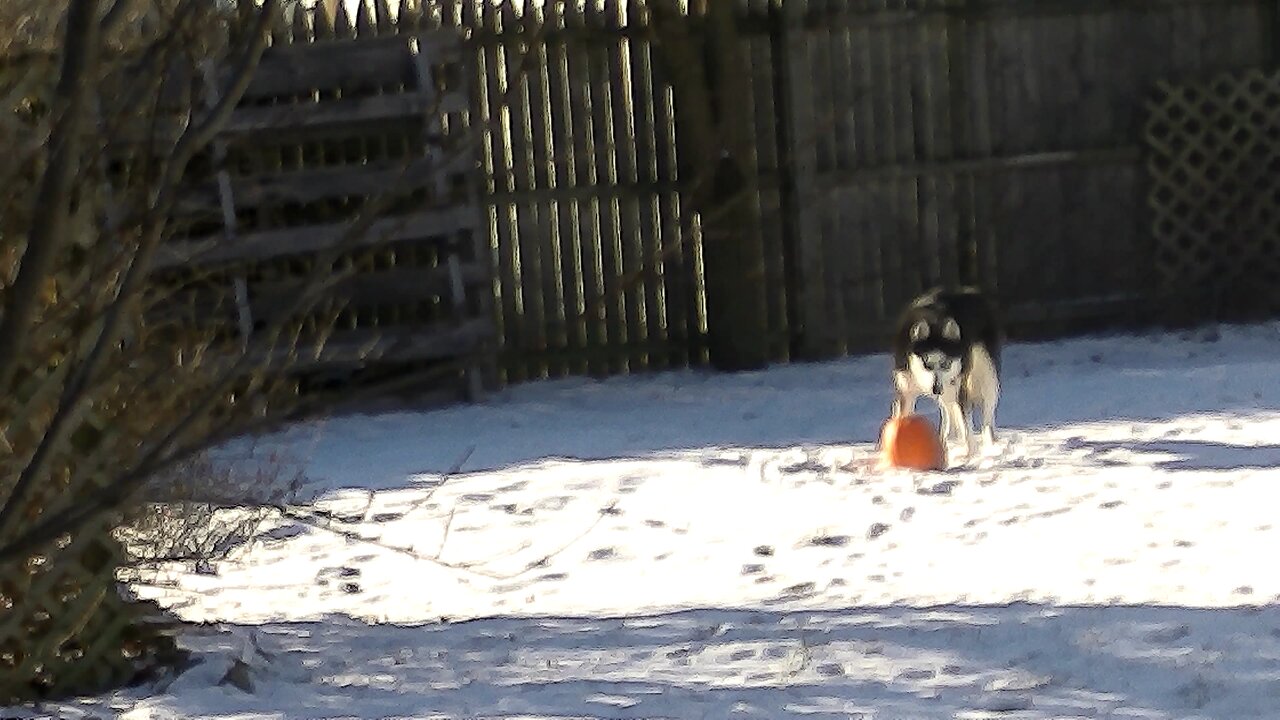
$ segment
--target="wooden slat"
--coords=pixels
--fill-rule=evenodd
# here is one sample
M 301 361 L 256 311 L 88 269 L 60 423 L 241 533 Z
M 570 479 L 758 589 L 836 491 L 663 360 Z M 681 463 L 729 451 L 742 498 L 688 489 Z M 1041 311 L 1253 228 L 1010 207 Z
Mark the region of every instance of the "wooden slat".
M 596 351 L 608 347 L 604 318 L 607 314 L 600 250 L 601 225 L 598 200 L 587 199 L 578 204 L 578 252 L 577 264 L 581 272 L 581 284 L 587 310 L 585 324 L 587 339 L 588 372 L 598 377 L 609 373 L 609 364 L 603 361 L 605 353 Z M 578 187 L 589 187 L 598 184 L 596 144 L 597 121 L 594 115 L 590 67 L 591 58 L 584 43 L 570 45 L 571 53 L 568 67 L 572 114 L 574 123 L 573 152 L 576 173 L 573 183 Z M 568 3 L 565 12 L 565 21 L 572 34 L 580 35 L 587 31 L 586 8 L 575 3 Z
M 414 82 L 413 68 L 404 36 L 360 40 L 329 40 L 275 47 L 266 51 L 244 95 L 248 101 L 311 93 L 315 91 L 363 85 L 382 85 L 409 84 Z M 453 31 L 428 31 L 416 35 L 424 52 L 436 62 L 460 61 L 461 41 Z M 226 69 L 222 74 L 224 85 L 232 70 Z
M 696 338 L 691 346 L 684 343 L 674 344 L 669 341 L 646 341 L 627 343 L 622 345 L 584 350 L 552 350 L 536 353 L 542 361 L 552 364 L 561 364 L 571 362 L 591 362 L 608 363 L 612 357 L 619 353 L 652 357 L 668 357 L 701 353 L 704 343 L 702 338 Z M 527 357 L 515 356 L 504 359 L 507 363 L 527 361 Z
M 282 5 L 277 5 L 270 23 L 270 46 L 274 47 L 287 46 L 291 41 L 291 30 Z
M 380 328 L 345 330 L 334 333 L 318 350 L 304 342 L 296 349 L 281 348 L 270 352 L 253 353 L 254 362 L 275 368 L 294 370 L 312 370 L 328 366 L 367 366 L 382 362 L 406 362 L 466 356 L 482 349 L 493 333 L 492 325 L 485 319 L 473 319 L 459 325 L 438 327 Z
M 870 131 L 875 120 L 870 103 L 870 69 L 864 55 L 868 27 L 839 27 L 832 30 L 834 35 L 831 57 L 831 74 L 837 79 L 836 126 L 841 136 L 836 148 L 836 167 L 842 169 L 858 167 L 874 152 L 875 137 Z M 878 284 L 872 278 L 877 272 L 880 238 L 876 232 L 868 232 L 866 213 L 859 213 L 857 204 L 848 202 L 837 192 L 830 195 L 830 200 L 846 220 L 839 225 L 840 241 L 845 247 L 832 264 L 838 269 L 835 290 L 839 295 L 844 317 L 842 333 L 846 351 L 850 349 L 850 336 L 856 328 L 875 323 L 879 317 Z M 841 10 L 848 12 L 848 2 Z
M 278 205 L 288 203 L 305 204 L 327 199 L 355 196 L 374 196 L 385 193 L 403 194 L 432 184 L 438 174 L 439 161 L 428 158 L 416 158 L 401 162 L 386 162 L 369 166 L 347 166 L 317 167 L 268 175 L 235 177 L 231 181 L 231 187 L 238 206 L 242 208 L 266 204 Z M 216 210 L 219 202 L 218 188 L 211 184 L 203 184 L 186 192 L 179 202 L 179 213 L 201 213 Z
M 811 359 L 830 356 L 837 340 L 831 335 L 835 327 L 829 316 L 828 291 L 824 284 L 825 258 L 818 209 L 820 200 L 813 176 L 819 170 L 814 140 L 819 132 L 815 113 L 817 92 L 813 82 L 812 33 L 803 27 L 809 0 L 794 0 L 782 6 L 784 15 L 783 42 L 783 82 L 786 89 L 787 129 L 786 148 L 790 172 L 788 178 L 789 212 L 791 216 L 790 241 L 795 249 L 802 280 L 798 299 L 803 325 L 801 349 L 804 356 Z
M 442 296 L 449 296 L 453 279 L 447 264 L 431 268 L 403 267 L 351 275 L 335 282 L 324 291 L 325 298 L 355 305 L 399 303 L 410 303 Z M 270 310 L 289 304 L 308 283 L 305 279 L 254 283 L 250 295 L 257 317 L 271 318 L 276 316 Z M 465 287 L 476 288 L 488 279 L 487 269 L 475 263 L 463 263 L 459 265 L 460 277 Z
M 840 160 L 839 148 L 843 133 L 843 117 L 848 101 L 838 90 L 845 74 L 839 70 L 839 29 L 809 31 L 807 44 L 809 65 L 804 71 L 804 79 L 812 85 L 811 132 L 809 143 L 813 146 L 815 169 L 819 174 L 838 167 Z M 850 238 L 844 231 L 844 208 L 827 193 L 818 192 L 814 199 L 814 204 L 806 211 L 815 214 L 818 234 L 814 247 L 823 257 L 821 278 L 813 277 L 823 289 L 822 306 L 825 354 L 844 354 L 846 321 L 844 302 L 845 290 L 841 282 L 841 258 L 848 240 L 865 242 L 865 238 Z
M 666 369 L 670 361 L 665 313 L 664 279 L 660 229 L 661 207 L 657 190 L 635 197 L 638 225 L 636 243 L 638 270 L 644 271 L 643 294 L 636 299 L 643 302 L 646 344 L 655 345 L 663 349 L 645 355 L 649 368 Z M 650 40 L 643 38 L 625 40 L 629 51 L 631 85 L 630 94 L 635 134 L 634 157 L 636 163 L 634 182 L 660 185 L 658 137 L 655 93 L 662 89 L 654 82 Z M 628 0 L 628 18 L 634 24 L 644 11 L 639 0 Z
M 566 301 L 561 284 L 561 266 L 559 204 L 552 198 L 536 204 L 537 236 L 522 239 L 522 244 L 536 247 L 536 265 L 526 269 L 526 283 L 535 275 L 540 296 L 544 327 L 540 336 L 547 348 L 565 348 Z M 532 59 L 527 65 L 526 78 L 528 83 L 527 108 L 531 151 L 525 154 L 532 159 L 530 178 L 532 187 L 550 189 L 556 186 L 554 164 L 557 160 L 550 135 L 551 87 L 550 55 L 546 43 L 539 42 L 525 49 Z M 524 32 L 527 37 L 536 37 L 546 21 L 545 8 L 527 7 L 523 18 Z M 545 364 L 545 371 L 551 378 L 567 375 L 570 369 L 562 362 L 556 361 Z
M 350 248 L 355 249 L 414 239 L 440 238 L 441 242 L 453 242 L 453 236 L 462 231 L 472 229 L 475 223 L 474 211 L 466 206 L 443 209 L 375 220 L 359 238 L 350 239 L 346 236 L 353 224 L 341 223 L 242 233 L 235 243 L 230 244 L 218 239 L 195 240 L 169 243 L 161 248 L 155 263 L 156 269 L 167 269 L 189 264 L 206 265 L 260 261 L 277 257 L 314 252 L 332 248 L 345 241 Z
M 623 341 L 634 348 L 643 344 L 647 329 L 644 323 L 644 278 L 641 272 L 642 239 L 640 235 L 640 207 L 635 197 L 618 197 L 611 204 L 611 213 L 614 219 L 614 240 L 613 245 L 615 289 L 621 307 L 618 315 Z M 637 152 L 634 83 L 630 61 L 631 45 L 629 38 L 607 47 L 607 59 L 599 65 L 612 79 L 607 113 L 610 130 L 610 185 L 626 182 L 637 183 L 639 161 Z M 624 0 L 605 0 L 601 20 L 606 27 L 616 29 L 624 28 L 623 13 Z M 629 372 L 643 369 L 647 362 L 647 354 L 633 350 L 624 355 Z
M 760 208 L 762 249 L 764 262 L 767 320 L 770 360 L 784 362 L 790 358 L 788 310 L 790 285 L 788 280 L 783 217 L 780 206 L 781 199 L 777 189 L 778 174 L 779 108 L 776 99 L 776 90 L 773 41 L 770 36 L 754 35 L 745 37 L 748 52 L 753 134 L 752 140 L 756 155 L 757 199 Z M 756 17 L 767 15 L 767 3 L 753 1 L 750 11 Z
M 393 303 L 412 303 L 449 295 L 452 278 L 448 265 L 435 267 L 402 267 L 351 274 L 335 279 L 325 279 L 329 284 L 322 291 L 323 299 L 336 301 L 351 308 Z M 189 312 L 205 317 L 228 313 L 234 300 L 230 289 L 213 283 L 204 283 L 186 287 L 170 293 L 155 303 L 158 311 L 178 315 Z M 248 298 L 259 321 L 271 322 L 284 316 L 309 281 L 303 273 L 297 277 L 283 280 L 255 281 L 248 291 Z M 474 291 L 489 280 L 487 268 L 475 263 L 460 263 L 459 268 L 460 279 L 464 286 Z M 304 314 L 312 308 L 303 308 Z
M 357 11 L 355 23 L 357 38 L 358 36 L 361 40 L 378 36 L 377 30 L 369 3 L 369 0 L 357 0 Z
M 506 83 L 515 90 L 509 96 L 510 142 L 515 188 L 536 188 L 534 166 L 535 160 L 531 119 L 532 73 L 537 72 L 537 61 L 525 62 L 526 52 L 538 52 L 522 39 L 514 0 L 505 0 L 499 4 L 498 19 L 509 43 L 502 45 Z M 539 241 L 544 224 L 542 204 L 521 203 L 515 206 L 516 221 L 512 252 L 518 268 L 522 331 L 525 346 L 543 350 L 547 345 L 546 307 L 542 292 L 541 257 Z M 547 377 L 546 363 L 531 357 L 524 370 L 530 379 Z
M 464 112 L 469 105 L 464 97 L 452 93 L 441 96 L 437 103 L 414 94 L 380 95 L 315 103 L 240 108 L 236 110 L 224 128 L 223 133 L 231 136 L 254 132 L 294 130 L 330 126 L 341 126 L 342 131 L 349 132 L 353 124 L 391 121 L 445 112 Z
M 506 67 L 501 46 L 480 46 L 479 51 L 479 76 L 474 79 L 481 90 L 481 117 L 484 139 L 484 169 L 490 191 L 515 191 L 515 180 L 511 165 L 509 139 L 504 132 L 509 100 L 505 75 Z M 496 254 L 494 262 L 499 298 L 496 315 L 500 324 L 501 347 L 506 356 L 512 348 L 521 349 L 526 347 L 521 315 L 520 289 L 515 247 L 517 233 L 514 203 L 490 200 L 489 210 L 491 241 Z M 499 24 L 497 7 L 492 3 L 485 3 L 475 9 L 474 25 L 496 30 Z M 503 368 L 508 382 L 520 382 L 526 378 L 525 367 L 508 365 Z M 474 8 L 469 2 L 465 7 Z
M 693 281 L 692 240 L 686 233 L 689 227 L 679 192 L 674 191 L 660 193 L 660 206 L 659 245 L 663 248 L 664 258 L 662 267 L 666 333 L 673 351 L 669 356 L 671 364 L 677 367 L 684 367 L 694 363 L 696 355 L 695 344 L 701 345 L 701 334 L 697 331 L 694 308 L 697 300 Z M 659 177 L 664 180 L 675 180 L 678 175 L 678 163 L 675 133 L 673 94 L 669 84 L 660 82 L 655 77 L 655 136 Z
M 347 8 L 347 3 L 345 0 L 337 3 L 337 11 L 334 24 L 334 37 L 338 39 L 346 39 L 355 37 L 355 25 L 351 17 Z
M 582 280 L 580 206 L 581 198 L 593 188 L 580 188 L 576 183 L 577 158 L 574 138 L 577 120 L 573 112 L 569 67 L 573 54 L 563 40 L 547 44 L 549 112 L 551 146 L 549 151 L 552 164 L 549 170 L 549 188 L 545 192 L 554 196 L 551 204 L 556 210 L 556 250 L 565 326 L 559 339 L 566 349 L 564 365 L 571 374 L 584 374 L 587 370 L 587 361 L 583 352 L 588 345 L 586 324 L 580 317 L 585 308 Z M 564 3 L 553 3 L 548 6 L 546 20 L 554 27 L 563 27 L 564 20 Z
M 395 28 L 388 0 L 374 0 L 374 7 L 377 30 L 379 35 L 391 35 L 395 33 Z
M 596 204 L 599 231 L 596 240 L 599 286 L 602 294 L 605 323 L 605 344 L 622 348 L 627 342 L 626 297 L 622 290 L 620 281 L 625 271 L 622 261 L 619 213 L 619 205 L 615 199 L 609 198 Z M 615 78 L 610 71 L 610 58 L 616 51 L 614 46 L 593 44 L 587 47 L 588 75 L 590 79 L 594 158 L 597 183 L 610 187 L 618 182 L 618 153 L 613 98 L 617 91 Z M 586 4 L 584 17 L 587 27 L 600 30 L 608 26 L 606 8 L 592 4 Z M 629 369 L 629 358 L 621 348 L 611 358 L 608 369 L 609 373 L 626 373 Z

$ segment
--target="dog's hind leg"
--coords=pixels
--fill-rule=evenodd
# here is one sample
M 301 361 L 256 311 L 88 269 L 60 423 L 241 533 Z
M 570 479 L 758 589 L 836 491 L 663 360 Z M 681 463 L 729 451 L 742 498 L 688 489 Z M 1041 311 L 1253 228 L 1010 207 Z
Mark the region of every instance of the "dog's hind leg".
M 989 449 L 993 448 L 995 444 L 994 430 L 995 418 L 995 407 L 996 403 L 995 398 L 988 398 L 982 405 L 981 435 L 984 445 Z
M 970 420 L 964 408 L 961 404 L 957 403 L 953 405 L 952 411 L 954 415 L 953 425 L 958 428 L 958 434 L 957 441 L 968 457 L 974 453 L 973 444 L 974 438 L 970 424 Z
M 1000 383 L 995 364 L 985 350 L 978 349 L 974 351 L 971 357 L 971 371 L 966 382 L 965 391 L 973 407 L 975 421 L 979 421 L 981 439 L 989 451 L 995 444 L 994 432 L 996 408 L 1000 393 Z M 981 416 L 977 417 L 980 408 Z

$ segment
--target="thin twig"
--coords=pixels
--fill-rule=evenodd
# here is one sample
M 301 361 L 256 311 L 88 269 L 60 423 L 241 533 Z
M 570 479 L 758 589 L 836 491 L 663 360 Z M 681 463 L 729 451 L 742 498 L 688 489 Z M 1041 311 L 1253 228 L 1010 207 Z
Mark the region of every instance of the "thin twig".
M 457 507 L 451 508 L 445 522 L 439 546 L 433 558 L 439 560 L 442 555 L 447 542 L 456 513 Z
M 351 392 L 342 400 L 320 397 L 304 400 L 294 404 L 288 412 L 260 417 L 211 431 L 197 440 L 178 446 L 156 444 L 139 458 L 131 468 L 115 475 L 110 483 L 87 488 L 65 500 L 63 507 L 56 511 L 44 514 L 36 523 L 0 547 L 0 563 L 23 555 L 101 515 L 116 509 L 127 500 L 135 489 L 152 477 L 180 464 L 199 451 L 236 438 L 267 431 L 331 408 L 341 402 L 367 396 L 374 396 L 399 390 L 422 381 L 424 375 L 444 375 L 462 366 L 463 358 L 442 365 L 426 373 L 375 383 Z
M 284 506 L 273 507 L 281 516 L 313 528 L 332 533 L 350 541 L 373 546 L 443 567 L 497 580 L 510 579 L 505 575 L 493 573 L 475 567 L 483 563 L 451 563 L 419 552 L 412 547 L 395 545 L 363 535 L 355 531 L 334 526 L 332 522 L 310 513 Z M 515 549 L 512 554 L 528 548 L 529 544 L 525 543 L 522 547 Z

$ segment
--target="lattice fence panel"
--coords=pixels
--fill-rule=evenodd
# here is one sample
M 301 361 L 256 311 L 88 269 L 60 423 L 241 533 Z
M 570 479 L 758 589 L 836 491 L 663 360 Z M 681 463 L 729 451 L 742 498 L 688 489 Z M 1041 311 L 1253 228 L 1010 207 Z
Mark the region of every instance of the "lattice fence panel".
M 1156 97 L 1149 105 L 1144 134 L 1149 178 L 1148 204 L 1151 215 L 1157 283 L 1183 320 L 1242 319 L 1280 312 L 1280 72 L 1253 70 L 1242 73 L 1220 75 L 1205 82 L 1183 84 L 1159 83 Z
M 156 634 L 143 618 L 154 611 L 149 606 L 129 601 L 118 590 L 116 571 L 124 559 L 120 545 L 112 535 L 113 518 L 106 518 L 55 541 L 23 562 L 0 563 L 0 704 L 100 691 L 126 683 L 157 666 L 157 661 L 172 662 L 178 652 L 171 636 L 166 633 Z

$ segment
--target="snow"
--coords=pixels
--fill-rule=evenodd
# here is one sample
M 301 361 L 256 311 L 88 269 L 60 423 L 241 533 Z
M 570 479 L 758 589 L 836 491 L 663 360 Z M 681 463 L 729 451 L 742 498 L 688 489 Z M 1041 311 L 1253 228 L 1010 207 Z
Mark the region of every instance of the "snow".
M 306 522 L 279 517 L 211 574 L 176 564 L 136 591 L 199 623 L 183 637 L 202 662 L 173 681 L 41 709 L 62 717 L 187 718 L 1019 718 L 1280 718 L 1280 574 L 1271 569 L 1280 541 L 1276 515 L 1280 454 L 1280 325 L 1266 323 L 1179 335 L 1153 334 L 1017 345 L 1007 348 L 997 452 L 936 474 L 875 470 L 873 444 L 889 406 L 888 359 L 881 355 L 728 376 L 689 371 L 625 378 L 531 383 L 474 405 L 424 412 L 331 418 L 227 450 L 228 457 L 293 458 L 312 480 Z M 249 665 L 253 692 L 218 684 L 236 660 Z

